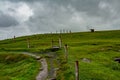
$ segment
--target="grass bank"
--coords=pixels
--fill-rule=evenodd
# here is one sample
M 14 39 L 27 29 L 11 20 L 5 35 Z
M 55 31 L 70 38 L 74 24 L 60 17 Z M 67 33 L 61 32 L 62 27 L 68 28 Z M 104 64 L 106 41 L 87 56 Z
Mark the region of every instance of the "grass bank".
M 14 53 L 14 52 L 12 53 L 0 52 L 0 80 L 35 80 L 35 78 L 38 73 L 40 65 L 35 59 L 27 55 L 22 54 L 18 53 Z

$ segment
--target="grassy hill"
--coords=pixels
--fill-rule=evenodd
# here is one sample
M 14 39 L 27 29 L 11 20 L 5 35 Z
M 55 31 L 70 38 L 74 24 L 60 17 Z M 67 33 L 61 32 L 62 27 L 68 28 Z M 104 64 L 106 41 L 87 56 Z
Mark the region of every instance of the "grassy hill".
M 35 62 L 37 61 L 33 58 L 29 56 L 23 54 L 17 53 L 0 52 L 0 80 L 35 80 L 36 74 L 37 76 L 39 66 L 40 66 L 38 62 Z
M 61 68 L 56 72 L 58 73 L 57 78 L 57 80 L 74 80 L 75 78 L 75 61 L 78 60 L 79 62 L 80 72 L 79 70 L 80 75 L 79 75 L 81 80 L 119 80 L 120 78 L 120 65 L 119 63 L 114 61 L 114 59 L 120 57 L 120 31 L 118 30 L 116 31 L 98 31 L 93 33 L 89 32 L 80 32 L 72 33 L 54 34 L 41 34 L 29 36 L 20 37 L 13 39 L 9 39 L 1 41 L 0 42 L 0 52 L 5 52 L 3 53 L 10 52 L 35 52 L 39 53 L 44 50 L 51 47 L 51 39 L 58 40 L 59 36 L 63 37 L 62 38 L 63 43 L 63 47 L 65 43 L 66 44 L 68 45 L 68 62 L 66 63 L 65 59 L 64 48 L 63 48 L 56 53 L 58 56 L 56 60 L 60 62 L 58 63 L 54 63 L 55 65 L 57 64 L 56 68 L 57 67 Z M 27 39 L 29 39 L 30 44 L 30 48 L 27 48 Z M 57 45 L 57 43 L 54 44 Z

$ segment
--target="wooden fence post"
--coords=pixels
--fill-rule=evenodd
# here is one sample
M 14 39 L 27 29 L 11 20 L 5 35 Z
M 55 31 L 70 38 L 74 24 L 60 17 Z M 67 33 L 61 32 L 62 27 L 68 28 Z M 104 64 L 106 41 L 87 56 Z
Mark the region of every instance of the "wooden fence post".
M 14 36 L 13 40 L 15 43 L 16 36 Z
M 69 33 L 69 30 L 66 30 L 66 33 Z
M 53 48 L 53 44 L 54 42 L 52 38 L 51 45 L 52 49 Z
M 27 47 L 30 48 L 30 42 L 28 37 L 27 40 Z
M 72 33 L 70 29 L 69 33 Z
M 14 40 L 16 37 L 17 36 L 14 36 Z
M 63 33 L 65 33 L 65 29 L 63 29 Z
M 75 77 L 76 79 L 74 80 L 79 80 L 79 62 L 77 61 L 75 61 Z
M 60 34 L 62 34 L 62 30 L 60 30 Z
M 58 33 L 56 29 L 56 35 Z
M 61 49 L 62 45 L 62 40 L 60 36 L 59 38 L 59 46 Z
M 64 47 L 65 51 L 65 57 L 67 63 L 68 60 L 68 47 L 66 43 Z

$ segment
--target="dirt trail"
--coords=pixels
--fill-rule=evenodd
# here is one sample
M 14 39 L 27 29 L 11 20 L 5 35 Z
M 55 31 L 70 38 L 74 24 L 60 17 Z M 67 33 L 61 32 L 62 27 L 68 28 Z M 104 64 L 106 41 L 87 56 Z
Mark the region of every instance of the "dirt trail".
M 42 67 L 41 69 L 40 67 L 40 71 L 36 78 L 36 80 L 46 80 L 48 75 L 48 66 L 45 58 L 41 58 L 41 57 L 31 53 L 24 52 L 23 54 L 29 55 L 36 58 L 38 61 L 39 62 L 41 63 Z
M 40 71 L 36 78 L 36 80 L 46 80 L 46 79 L 48 75 L 48 68 L 47 63 L 45 58 L 41 58 L 43 59 L 37 61 L 41 62 L 42 66 L 41 70 L 43 71 Z
M 54 65 L 59 63 L 56 63 L 56 60 L 57 56 L 55 52 L 50 52 L 45 54 L 47 54 L 47 56 L 49 56 L 48 60 L 47 60 L 49 64 L 48 79 L 49 80 L 56 80 L 56 74 L 57 76 L 56 71 L 59 69 Z

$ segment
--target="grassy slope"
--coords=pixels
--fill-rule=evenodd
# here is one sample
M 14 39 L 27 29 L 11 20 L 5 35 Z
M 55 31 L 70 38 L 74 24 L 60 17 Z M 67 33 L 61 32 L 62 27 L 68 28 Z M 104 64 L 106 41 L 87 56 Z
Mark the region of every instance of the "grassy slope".
M 63 66 L 62 65 L 62 70 L 59 72 L 62 73 L 59 77 L 63 79 L 61 80 L 74 80 L 74 70 L 75 61 L 78 60 L 80 64 L 79 66 L 80 68 L 80 76 L 81 80 L 119 80 L 120 78 L 120 64 L 117 63 L 113 61 L 115 57 L 120 57 L 120 38 L 120 31 L 111 31 L 107 32 L 103 32 L 87 33 L 80 33 L 72 34 L 71 39 L 70 36 L 66 35 L 66 40 L 64 40 L 69 46 L 69 54 L 68 63 Z M 91 61 L 90 63 L 84 62 L 81 60 L 84 58 L 86 58 L 90 60 Z M 63 71 L 65 72 L 62 72 Z
M 62 70 L 59 70 L 58 80 L 74 80 L 74 65 L 76 60 L 78 60 L 80 64 L 79 66 L 80 68 L 80 76 L 81 80 L 119 80 L 120 78 L 120 64 L 117 64 L 119 63 L 113 61 L 115 57 L 120 57 L 120 31 L 104 31 L 100 32 L 96 32 L 94 33 L 86 32 L 77 33 L 67 34 L 61 34 L 63 40 L 63 44 L 68 44 L 69 48 L 69 54 L 68 63 L 64 64 L 66 63 L 63 64 L 64 56 L 64 52 L 63 50 L 59 51 L 59 56 L 61 57 L 57 60 L 60 60 L 61 64 L 59 64 L 61 69 Z M 59 34 L 43 34 L 41 35 L 26 36 L 24 37 L 16 38 L 15 43 L 12 39 L 1 41 L 0 42 L 0 51 L 23 51 L 38 52 L 42 50 L 40 49 L 44 49 L 47 48 L 51 46 L 51 40 L 53 39 L 57 40 L 59 38 Z M 27 38 L 29 38 L 31 43 L 31 48 L 29 49 L 27 49 L 26 37 Z M 86 58 L 90 60 L 91 61 L 90 63 L 84 62 L 81 60 L 84 58 Z
M 35 80 L 36 74 L 37 76 L 39 66 L 39 62 L 38 64 L 35 59 L 29 56 L 21 54 L 11 53 L 1 52 L 0 55 L 0 80 Z

